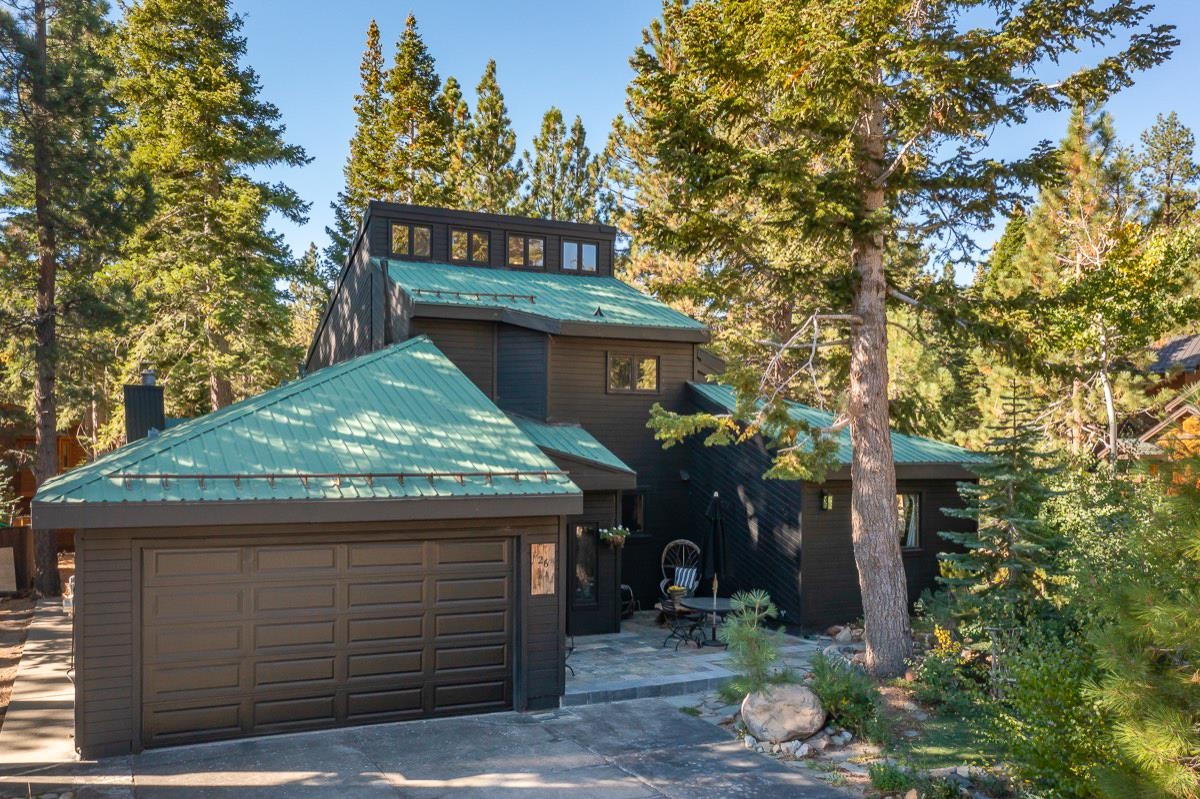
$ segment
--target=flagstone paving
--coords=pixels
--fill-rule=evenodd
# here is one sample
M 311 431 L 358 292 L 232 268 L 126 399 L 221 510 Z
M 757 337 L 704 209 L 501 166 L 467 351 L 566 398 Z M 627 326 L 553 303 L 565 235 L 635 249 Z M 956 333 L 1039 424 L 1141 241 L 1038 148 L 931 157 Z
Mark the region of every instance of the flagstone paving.
M 622 622 L 621 633 L 575 637 L 573 650 L 569 658 L 564 706 L 574 706 L 641 698 L 673 696 L 717 689 L 736 675 L 729 665 L 729 655 L 723 647 L 697 647 L 687 642 L 676 649 L 674 640 L 662 645 L 669 631 L 656 623 L 657 611 L 643 611 Z M 828 638 L 805 638 L 785 634 L 780 650 L 783 663 L 799 672 L 805 670 L 812 655 L 832 643 Z

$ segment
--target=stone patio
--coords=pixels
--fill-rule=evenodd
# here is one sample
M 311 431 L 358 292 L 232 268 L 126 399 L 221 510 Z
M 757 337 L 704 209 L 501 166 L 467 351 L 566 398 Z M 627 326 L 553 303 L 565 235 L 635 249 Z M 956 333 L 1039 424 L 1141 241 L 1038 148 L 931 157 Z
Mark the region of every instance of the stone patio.
M 723 647 L 699 647 L 686 643 L 676 650 L 674 640 L 663 646 L 668 629 L 657 624 L 657 611 L 642 611 L 623 621 L 620 633 L 574 637 L 575 648 L 569 658 L 563 706 L 575 706 L 642 698 L 672 696 L 715 690 L 731 679 L 735 674 L 728 666 L 728 654 Z M 804 670 L 812 656 L 830 643 L 829 639 L 805 638 L 785 634 L 786 643 L 780 649 L 784 663 L 795 669 Z

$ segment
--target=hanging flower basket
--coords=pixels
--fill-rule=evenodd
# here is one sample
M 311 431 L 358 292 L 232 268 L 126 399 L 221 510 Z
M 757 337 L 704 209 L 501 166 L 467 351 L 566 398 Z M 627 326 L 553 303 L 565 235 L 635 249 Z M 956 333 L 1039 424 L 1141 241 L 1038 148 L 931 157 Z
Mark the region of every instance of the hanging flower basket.
M 603 528 L 599 531 L 601 539 L 606 542 L 615 547 L 621 547 L 632 532 L 629 529 L 619 525 L 609 528 Z

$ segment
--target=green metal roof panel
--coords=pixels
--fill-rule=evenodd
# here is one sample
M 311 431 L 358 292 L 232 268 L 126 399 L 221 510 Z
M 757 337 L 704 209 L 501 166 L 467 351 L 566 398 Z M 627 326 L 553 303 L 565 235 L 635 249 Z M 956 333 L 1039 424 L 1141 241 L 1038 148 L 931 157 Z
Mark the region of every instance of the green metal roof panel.
M 615 278 L 495 269 L 423 262 L 410 262 L 387 259 L 388 275 L 417 302 L 432 305 L 485 308 L 518 312 L 554 321 L 601 325 L 649 327 L 706 332 L 703 324 Z
M 510 417 L 528 437 L 543 450 L 549 450 L 570 457 L 591 462 L 608 468 L 633 474 L 634 470 L 627 465 L 578 424 L 554 424 L 514 414 Z
M 140 440 L 44 483 L 34 500 L 39 503 L 95 503 L 201 501 L 392 499 L 566 495 L 580 491 L 532 441 L 426 338 L 421 337 L 326 368 L 299 380 L 171 428 L 154 437 Z
M 908 435 L 892 431 L 891 436 L 894 463 L 907 465 L 924 464 L 967 464 L 984 462 L 985 456 L 954 445 L 922 437 Z M 730 412 L 734 410 L 736 403 L 735 393 L 731 387 L 719 384 L 690 382 L 688 387 L 702 398 Z M 815 427 L 830 427 L 835 420 L 834 415 L 799 403 L 789 402 L 790 414 L 796 419 Z M 852 461 L 851 433 L 846 427 L 837 433 L 837 463 L 846 464 Z

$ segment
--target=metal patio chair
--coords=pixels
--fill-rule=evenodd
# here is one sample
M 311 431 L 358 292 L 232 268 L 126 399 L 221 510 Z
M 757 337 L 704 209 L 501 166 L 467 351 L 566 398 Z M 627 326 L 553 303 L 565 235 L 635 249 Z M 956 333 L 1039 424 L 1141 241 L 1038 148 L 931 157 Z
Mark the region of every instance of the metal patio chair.
M 702 623 L 704 618 L 702 613 L 678 606 L 667 590 L 673 584 L 686 590 L 685 596 L 692 596 L 700 582 L 700 548 L 693 542 L 686 539 L 677 539 L 667 544 L 663 551 L 661 562 L 663 578 L 660 584 L 661 597 L 659 606 L 664 621 L 671 629 L 661 645 L 665 646 L 672 640 L 676 641 L 676 650 L 686 641 L 701 646 L 703 641 Z

